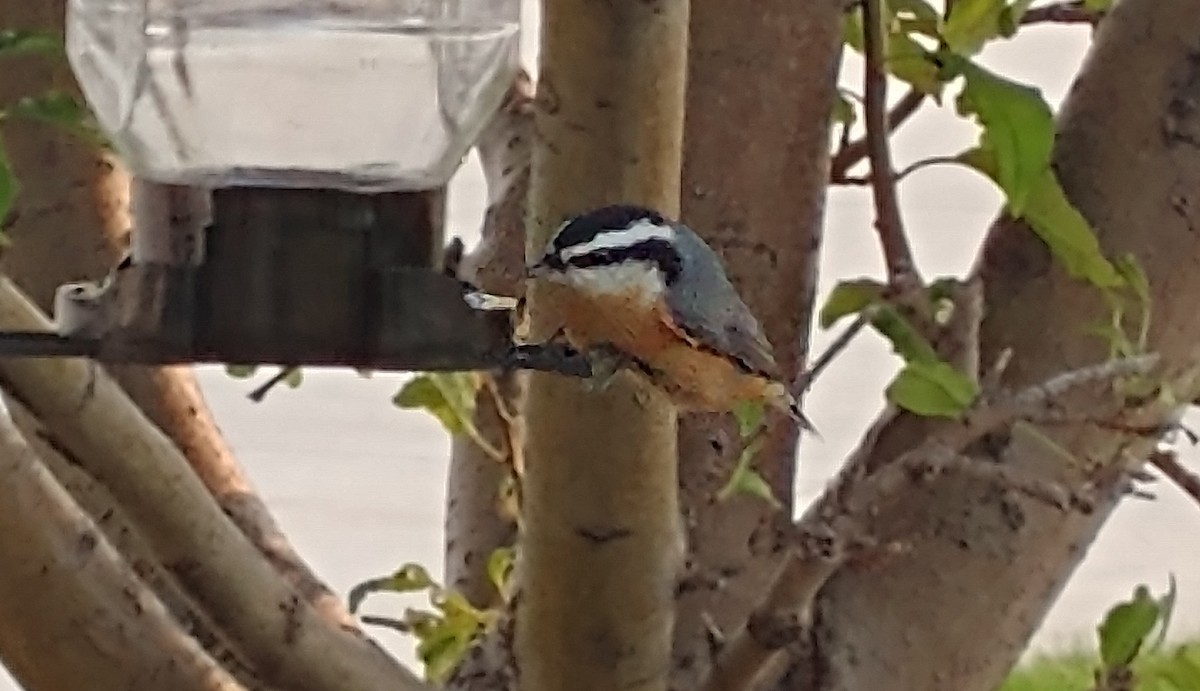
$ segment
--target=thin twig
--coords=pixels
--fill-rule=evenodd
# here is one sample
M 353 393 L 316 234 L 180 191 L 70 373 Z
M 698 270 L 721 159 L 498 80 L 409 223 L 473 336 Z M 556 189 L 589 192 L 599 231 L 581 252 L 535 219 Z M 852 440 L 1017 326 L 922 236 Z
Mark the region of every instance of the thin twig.
M 1021 16 L 1020 24 L 1025 25 L 1044 23 L 1073 24 L 1087 23 L 1094 26 L 1103 18 L 1104 13 L 1087 9 L 1082 2 L 1060 2 L 1029 9 Z
M 1184 467 L 1179 461 L 1177 454 L 1169 451 L 1155 451 L 1149 458 L 1150 463 L 1160 471 L 1195 501 L 1200 505 L 1200 475 Z
M 916 161 L 895 174 L 892 179 L 893 183 L 897 183 L 907 176 L 923 168 L 935 165 L 962 163 L 957 157 L 951 156 L 935 156 Z
M 793 385 L 791 391 L 792 395 L 798 398 L 810 388 L 816 379 L 849 344 L 862 329 L 870 323 L 871 316 L 869 308 L 860 313 L 851 325 L 841 332 L 817 359 L 812 366 L 799 375 Z
M 851 178 L 848 174 L 851 168 L 868 156 L 868 142 L 865 136 L 854 141 L 842 143 L 830 159 L 830 182 L 834 184 L 854 184 L 861 178 Z M 918 111 L 921 105 L 925 102 L 926 94 L 913 88 L 894 104 L 887 114 L 886 120 L 889 132 L 896 130 Z
M 259 386 L 247 394 L 248 399 L 256 403 L 261 403 L 272 389 L 289 378 L 298 368 L 297 366 L 283 366 L 276 374 Z
M 876 215 L 875 225 L 879 233 L 890 284 L 905 289 L 920 283 L 900 213 L 894 180 L 886 112 L 887 76 L 884 64 L 884 38 L 882 32 L 883 13 L 882 0 L 864 0 L 863 8 L 865 73 L 864 80 L 864 116 L 869 159 L 871 163 L 871 182 Z

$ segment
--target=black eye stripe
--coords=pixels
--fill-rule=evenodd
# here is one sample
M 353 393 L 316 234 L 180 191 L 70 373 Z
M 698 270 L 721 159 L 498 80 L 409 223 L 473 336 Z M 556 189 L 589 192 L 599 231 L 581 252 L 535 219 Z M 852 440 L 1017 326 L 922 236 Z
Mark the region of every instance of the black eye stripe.
M 629 247 L 605 248 L 574 257 L 565 262 L 570 266 L 580 268 L 603 266 L 609 266 L 626 262 L 637 261 L 655 264 L 663 272 L 666 283 L 672 285 L 682 272 L 682 260 L 675 248 L 667 240 L 655 239 L 643 241 Z M 561 262 L 557 255 L 554 260 Z

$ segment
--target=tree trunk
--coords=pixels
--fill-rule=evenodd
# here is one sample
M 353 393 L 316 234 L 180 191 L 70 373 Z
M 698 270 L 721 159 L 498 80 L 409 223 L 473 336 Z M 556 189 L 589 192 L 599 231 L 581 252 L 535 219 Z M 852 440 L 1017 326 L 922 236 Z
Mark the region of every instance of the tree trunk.
M 681 562 L 682 541 L 677 495 L 676 417 L 673 406 L 659 392 L 622 373 L 604 390 L 585 392 L 581 382 L 553 375 L 531 374 L 526 409 L 528 430 L 515 645 L 521 688 L 527 691 L 610 691 L 614 689 L 666 690 L 670 663 L 675 584 Z M 678 212 L 688 13 L 688 0 L 559 0 L 544 5 L 530 217 L 530 252 L 541 252 L 551 232 L 568 217 L 612 202 L 641 203 L 673 215 Z M 555 299 L 552 286 L 531 285 L 530 300 L 534 338 L 546 338 L 557 328 L 542 316 Z
M 1058 510 L 977 479 L 951 473 L 880 497 L 866 492 L 867 485 L 848 472 L 820 504 L 827 509 L 838 492 L 857 496 L 847 500 L 870 508 L 872 534 L 903 548 L 896 554 L 840 570 L 818 598 L 808 657 L 792 673 L 788 688 L 822 691 L 867 689 L 989 691 L 1001 683 L 1120 497 L 1128 471 L 1154 444 L 1153 437 L 1106 432 L 1092 425 L 1020 425 L 970 451 L 978 464 L 996 463 L 1086 494 L 1094 504 L 1094 511 Z M 1054 165 L 1068 196 L 1095 227 L 1106 255 L 1134 254 L 1150 281 L 1154 318 L 1148 349 L 1162 354 L 1175 378 L 1166 381 L 1178 400 L 1191 400 L 1197 394 L 1195 342 L 1200 341 L 1200 314 L 1193 308 L 1200 278 L 1193 268 L 1200 260 L 1200 201 L 1199 112 L 1195 107 L 1200 78 L 1195 56 L 1200 17 L 1189 0 L 1123 0 L 1102 22 L 1091 53 L 1060 115 Z M 1019 221 L 1001 217 L 989 235 L 978 266 L 986 294 L 980 345 L 985 368 L 1007 347 L 1014 355 L 1003 376 L 1005 387 L 1018 388 L 1042 382 L 1054 374 L 1103 361 L 1107 348 L 1088 328 L 1108 315 L 1098 290 L 1068 277 L 1040 240 Z M 884 427 L 852 472 L 875 473 L 922 440 L 925 424 L 901 414 Z M 1105 386 L 1071 398 L 1064 409 L 1082 415 L 1113 405 L 1112 389 Z M 1172 410 L 1160 404 L 1125 420 L 1151 430 L 1168 419 Z M 806 526 L 822 522 L 819 508 L 806 515 Z
M 835 95 L 843 3 L 828 0 L 806 3 L 778 0 L 756 3 L 753 10 L 720 0 L 692 0 L 683 177 L 682 218 L 718 252 L 743 297 L 764 326 L 784 372 L 792 379 L 805 363 L 815 289 L 827 170 L 830 105 Z M 688 580 L 679 601 L 675 638 L 675 688 L 694 688 L 709 670 L 710 626 L 723 633 L 741 626 L 780 563 L 780 554 L 756 538 L 790 522 L 796 459 L 796 428 L 789 420 L 773 417 L 767 442 L 757 456 L 756 466 L 786 508 L 780 511 L 756 497 L 736 496 L 719 503 L 714 497 L 736 464 L 737 431 L 729 416 L 692 415 L 682 418 L 679 437 L 681 488 L 689 538 Z
M 487 561 L 497 548 L 513 545 L 516 532 L 514 517 L 502 514 L 499 497 L 503 483 L 519 468 L 524 440 L 521 416 L 506 421 L 498 408 L 494 395 L 499 395 L 507 411 L 518 412 L 527 378 L 521 371 L 492 372 L 495 390 L 483 389 L 477 394 L 474 424 L 493 447 L 507 451 L 507 463 L 501 463 L 484 452 L 481 447 L 463 434 L 453 437 L 447 491 L 445 581 L 479 608 L 495 603 L 497 595 L 486 571 Z M 488 187 L 488 204 L 479 246 L 461 262 L 460 277 L 485 291 L 498 295 L 519 296 L 524 294 L 524 231 L 531 160 L 533 87 L 528 75 L 523 73 L 516 79 L 506 102 L 476 143 Z

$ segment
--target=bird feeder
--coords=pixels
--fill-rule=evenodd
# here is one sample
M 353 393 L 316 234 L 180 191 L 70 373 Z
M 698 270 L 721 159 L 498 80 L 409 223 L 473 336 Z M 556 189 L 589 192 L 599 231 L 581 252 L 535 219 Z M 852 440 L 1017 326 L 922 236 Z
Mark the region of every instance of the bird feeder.
M 378 369 L 477 369 L 495 366 L 511 356 L 511 314 L 470 303 L 460 282 L 441 269 L 444 187 L 501 101 L 518 68 L 518 0 L 68 0 L 67 47 L 71 65 L 97 120 L 134 176 L 131 256 L 101 283 L 60 287 L 55 316 L 66 337 L 91 341 L 100 360 L 147 363 L 221 362 L 351 366 Z

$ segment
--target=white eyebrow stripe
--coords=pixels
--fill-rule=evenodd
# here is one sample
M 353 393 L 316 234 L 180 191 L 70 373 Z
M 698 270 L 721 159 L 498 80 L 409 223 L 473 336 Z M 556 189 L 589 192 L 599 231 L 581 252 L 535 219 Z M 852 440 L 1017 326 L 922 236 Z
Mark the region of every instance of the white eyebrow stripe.
M 659 225 L 643 218 L 625 229 L 600 233 L 589 242 L 574 246 L 563 248 L 561 254 L 564 261 L 568 261 L 573 258 L 586 255 L 599 250 L 628 247 L 650 240 L 671 240 L 674 236 L 674 230 L 668 225 Z

